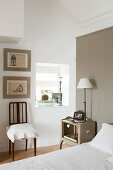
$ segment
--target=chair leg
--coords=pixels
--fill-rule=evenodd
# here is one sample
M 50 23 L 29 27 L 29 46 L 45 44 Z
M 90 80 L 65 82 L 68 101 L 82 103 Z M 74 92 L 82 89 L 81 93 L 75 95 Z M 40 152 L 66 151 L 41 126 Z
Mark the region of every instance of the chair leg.
M 9 155 L 11 152 L 11 140 L 9 138 Z
M 14 143 L 12 141 L 12 159 L 14 162 Z
M 26 138 L 26 151 L 27 149 L 27 142 L 28 140 Z
M 34 156 L 36 156 L 36 138 L 34 138 Z
M 60 151 L 62 149 L 62 145 L 64 141 L 62 140 L 61 139 L 60 146 Z

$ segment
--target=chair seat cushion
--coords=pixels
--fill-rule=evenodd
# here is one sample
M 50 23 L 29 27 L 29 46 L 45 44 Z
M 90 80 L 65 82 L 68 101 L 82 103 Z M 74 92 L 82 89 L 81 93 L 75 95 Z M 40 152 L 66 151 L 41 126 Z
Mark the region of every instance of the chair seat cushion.
M 13 140 L 20 140 L 24 138 L 26 139 L 33 138 L 37 138 L 38 136 L 38 135 L 37 131 L 33 128 L 32 124 L 28 123 L 22 123 L 24 124 L 20 124 L 10 125 L 7 129 L 7 135 L 9 139 L 13 142 L 15 141 Z

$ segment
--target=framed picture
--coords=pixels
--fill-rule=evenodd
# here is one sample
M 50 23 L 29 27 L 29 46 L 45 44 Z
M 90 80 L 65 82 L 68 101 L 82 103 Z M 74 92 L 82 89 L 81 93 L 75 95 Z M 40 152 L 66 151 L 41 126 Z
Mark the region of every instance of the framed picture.
M 3 96 L 4 100 L 6 98 L 30 98 L 30 77 L 16 77 L 10 76 L 12 77 L 8 76 L 4 76 L 3 79 Z
M 86 120 L 86 113 L 84 113 L 84 112 L 80 110 L 75 112 L 74 113 L 73 119 L 78 122 L 85 122 Z
M 11 49 L 9 49 L 5 48 L 4 51 L 4 71 L 31 71 L 31 51 L 29 50 Z

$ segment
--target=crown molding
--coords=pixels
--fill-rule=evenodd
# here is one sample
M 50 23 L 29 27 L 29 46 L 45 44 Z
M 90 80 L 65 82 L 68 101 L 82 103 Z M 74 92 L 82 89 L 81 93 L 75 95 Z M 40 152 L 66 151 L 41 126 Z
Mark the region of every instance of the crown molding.
M 108 28 L 113 26 L 113 11 L 111 11 L 107 12 L 105 15 L 105 13 L 100 16 L 93 18 L 83 23 L 83 21 L 80 25 L 79 24 L 80 28 L 76 34 L 76 37 L 82 36 L 90 33 L 98 31 L 104 29 Z
M 80 26 L 85 26 L 90 25 L 98 21 L 100 21 L 104 19 L 106 19 L 110 17 L 113 17 L 113 9 L 111 10 L 110 10 L 106 12 L 101 14 L 94 17 L 91 17 L 91 18 L 80 23 Z

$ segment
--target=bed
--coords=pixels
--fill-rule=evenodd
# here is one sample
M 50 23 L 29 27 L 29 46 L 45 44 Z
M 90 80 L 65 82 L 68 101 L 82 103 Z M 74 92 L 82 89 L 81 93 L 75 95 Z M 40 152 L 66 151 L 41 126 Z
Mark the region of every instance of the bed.
M 5 164 L 0 166 L 0 170 L 113 170 L 113 164 L 107 161 L 108 158 L 112 156 L 111 155 L 94 148 L 87 143 L 88 144 L 83 144 L 68 148 L 50 153 L 34 157 L 18 161 L 16 161 L 12 163 Z
M 106 124 L 102 124 L 102 128 L 100 131 L 92 141 L 88 143 L 86 143 L 72 147 L 71 147 L 61 150 L 53 152 L 38 156 L 18 161 L 12 162 L 13 163 L 4 164 L 0 166 L 0 170 L 113 170 L 113 125 Z

